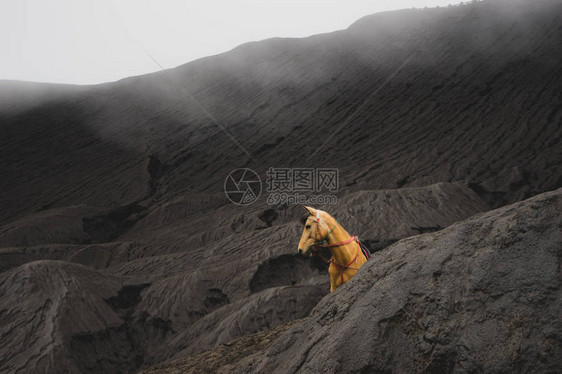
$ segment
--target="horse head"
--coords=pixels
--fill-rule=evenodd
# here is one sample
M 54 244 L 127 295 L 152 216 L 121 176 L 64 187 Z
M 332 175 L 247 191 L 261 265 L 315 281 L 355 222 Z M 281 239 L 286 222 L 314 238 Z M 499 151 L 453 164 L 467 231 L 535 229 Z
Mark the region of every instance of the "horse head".
M 301 222 L 304 226 L 302 235 L 298 247 L 298 253 L 304 256 L 311 257 L 313 254 L 314 245 L 322 241 L 330 230 L 328 226 L 329 222 L 333 224 L 333 218 L 325 212 L 321 210 L 306 206 L 303 206 L 303 213 L 301 217 Z

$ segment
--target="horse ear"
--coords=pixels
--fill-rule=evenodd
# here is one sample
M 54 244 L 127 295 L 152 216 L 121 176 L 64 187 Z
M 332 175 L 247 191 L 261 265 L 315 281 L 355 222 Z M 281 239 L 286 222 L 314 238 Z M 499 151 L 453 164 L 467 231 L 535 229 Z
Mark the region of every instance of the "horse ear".
M 309 216 L 313 214 L 311 210 L 312 208 L 301 205 L 302 210 L 302 214 L 300 220 L 303 225 L 306 224 L 306 221 Z
M 310 215 L 315 215 L 316 213 L 316 209 L 315 209 L 311 207 L 302 205 L 301 207 Z
M 305 213 L 312 216 L 316 216 L 316 214 L 317 210 L 311 207 L 305 205 L 301 205 L 303 209 L 304 212 L 307 212 Z

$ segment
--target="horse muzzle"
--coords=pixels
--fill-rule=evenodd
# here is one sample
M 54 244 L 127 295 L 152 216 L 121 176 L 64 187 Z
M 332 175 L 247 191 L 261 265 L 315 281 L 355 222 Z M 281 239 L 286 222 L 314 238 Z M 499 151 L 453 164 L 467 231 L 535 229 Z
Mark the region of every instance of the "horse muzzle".
M 298 249 L 298 253 L 303 256 L 306 257 L 311 257 L 312 255 L 312 247 L 310 246 L 304 250 L 301 248 Z

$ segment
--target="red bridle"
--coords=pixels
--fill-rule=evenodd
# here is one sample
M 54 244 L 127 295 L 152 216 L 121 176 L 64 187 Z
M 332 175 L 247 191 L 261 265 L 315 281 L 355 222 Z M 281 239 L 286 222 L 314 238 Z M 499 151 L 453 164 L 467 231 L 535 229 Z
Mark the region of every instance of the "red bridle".
M 325 262 L 330 263 L 340 270 L 340 276 L 342 284 L 344 283 L 343 272 L 347 269 L 360 270 L 357 268 L 349 266 L 356 262 L 360 252 L 360 245 L 358 240 L 356 236 L 351 236 L 350 239 L 340 242 L 329 244 L 319 244 L 327 240 L 328 236 L 335 229 L 337 225 L 337 220 L 334 226 L 322 239 L 315 238 L 316 243 L 312 245 L 313 249 L 312 248 L 313 253 L 323 259 Z M 354 241 L 358 244 L 358 247 L 356 255 L 352 261 L 345 265 L 338 264 L 336 263 L 333 254 L 330 259 L 326 259 L 317 252 L 318 248 L 325 248 L 336 247 L 348 244 Z M 321 238 L 320 231 L 320 213 L 321 212 L 317 211 L 316 224 L 317 222 L 317 237 Z

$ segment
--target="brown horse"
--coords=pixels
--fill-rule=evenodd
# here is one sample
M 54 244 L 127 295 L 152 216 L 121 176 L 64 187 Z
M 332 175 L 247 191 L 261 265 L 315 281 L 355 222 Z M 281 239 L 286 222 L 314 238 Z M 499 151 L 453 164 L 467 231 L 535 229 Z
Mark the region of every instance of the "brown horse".
M 331 292 L 351 279 L 368 259 L 368 252 L 363 249 L 356 237 L 350 235 L 334 218 L 324 211 L 305 206 L 305 211 L 301 221 L 304 225 L 303 233 L 298 246 L 298 252 L 303 255 L 309 257 L 317 253 L 320 248 L 329 248 L 333 257 L 326 261 L 330 263 L 329 270 Z

